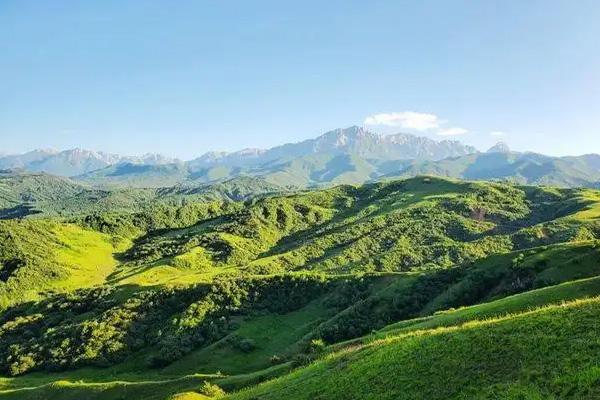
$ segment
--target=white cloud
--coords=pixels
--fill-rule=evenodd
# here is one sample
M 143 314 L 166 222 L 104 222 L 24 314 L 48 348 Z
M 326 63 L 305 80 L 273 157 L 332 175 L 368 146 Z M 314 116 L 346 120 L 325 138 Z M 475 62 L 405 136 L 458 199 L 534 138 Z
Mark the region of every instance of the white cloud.
M 406 111 L 404 112 L 381 113 L 368 116 L 364 121 L 364 125 L 381 125 L 405 128 L 420 131 L 425 131 L 431 129 L 439 128 L 442 122 L 437 116 L 433 114 Z
M 423 113 L 411 111 L 402 111 L 404 112 L 380 113 L 371 115 L 364 119 L 364 125 L 375 125 L 397 127 L 419 131 L 427 131 L 435 134 L 439 136 L 454 136 L 463 135 L 469 132 L 467 129 L 459 127 L 446 127 L 448 121 L 440 119 L 437 115 L 429 113 Z
M 468 130 L 463 128 L 457 127 L 450 127 L 452 128 L 442 129 L 436 132 L 437 135 L 442 136 L 455 136 L 462 135 L 468 133 Z
M 491 134 L 489 135 L 497 137 L 505 136 L 506 134 L 505 132 L 501 131 L 494 131 L 489 133 Z

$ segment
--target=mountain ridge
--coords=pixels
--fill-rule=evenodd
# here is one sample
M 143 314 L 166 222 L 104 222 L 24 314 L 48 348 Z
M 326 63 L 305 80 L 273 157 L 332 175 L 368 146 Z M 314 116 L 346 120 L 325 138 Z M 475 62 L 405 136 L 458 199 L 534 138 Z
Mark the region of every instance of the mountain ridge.
M 478 151 L 474 147 L 463 144 L 457 141 L 444 140 L 438 141 L 424 137 L 403 133 L 385 135 L 372 132 L 362 127 L 356 126 L 345 128 L 340 128 L 326 132 L 314 139 L 309 139 L 295 143 L 288 143 L 268 149 L 245 149 L 234 152 L 210 152 L 188 162 L 191 166 L 220 164 L 233 165 L 238 165 L 249 158 L 258 159 L 262 158 L 262 162 L 268 162 L 278 159 L 285 159 L 302 157 L 312 154 L 324 152 L 332 152 L 355 153 L 367 158 L 377 155 L 381 158 L 390 159 L 442 159 L 448 157 L 468 154 Z M 387 146 L 396 147 L 391 149 Z
M 363 156 L 380 155 L 388 158 L 415 159 L 441 159 L 450 156 L 463 155 L 478 151 L 473 147 L 465 145 L 457 141 L 444 140 L 440 141 L 403 133 L 384 135 L 372 132 L 358 126 L 353 126 L 345 129 L 339 128 L 325 133 L 316 138 L 293 143 L 289 143 L 266 149 L 248 148 L 232 152 L 218 151 L 209 151 L 198 157 L 185 162 L 178 159 L 169 157 L 156 153 L 148 153 L 141 156 L 129 156 L 77 148 L 59 151 L 51 149 L 37 149 L 21 154 L 5 155 L 0 157 L 0 169 L 22 168 L 31 172 L 45 172 L 72 177 L 122 163 L 157 165 L 170 164 L 186 164 L 192 169 L 204 165 L 241 165 L 249 162 L 264 163 L 276 160 L 296 158 L 316 153 L 327 152 L 357 153 Z M 388 149 L 381 149 L 376 146 L 404 146 L 392 152 Z M 69 165 L 62 167 L 58 164 L 62 162 Z
M 536 153 L 512 151 L 506 143 L 500 142 L 484 152 L 455 140 L 436 140 L 404 133 L 382 135 L 358 126 L 331 130 L 317 137 L 294 143 L 289 143 L 267 149 L 248 148 L 233 152 L 209 151 L 189 161 L 173 159 L 157 154 L 151 154 L 135 157 L 78 149 L 61 151 L 49 150 L 36 150 L 21 155 L 0 157 L 0 169 L 19 168 L 32 172 L 46 172 L 56 175 L 70 177 L 79 182 L 104 188 L 118 187 L 157 188 L 189 183 L 202 184 L 215 183 L 238 177 L 259 177 L 267 182 L 281 187 L 298 188 L 344 184 L 358 184 L 391 177 L 409 177 L 421 175 L 431 175 L 472 180 L 507 180 L 523 184 L 554 185 L 565 187 L 600 187 L 600 155 L 592 154 L 577 156 L 554 157 Z

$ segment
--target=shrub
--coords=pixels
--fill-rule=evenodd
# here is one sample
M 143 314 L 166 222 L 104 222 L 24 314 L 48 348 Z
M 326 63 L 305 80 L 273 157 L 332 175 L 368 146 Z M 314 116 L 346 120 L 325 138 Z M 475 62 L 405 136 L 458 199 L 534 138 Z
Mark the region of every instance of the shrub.
M 209 397 L 218 398 L 225 396 L 226 392 L 216 384 L 213 384 L 207 381 L 204 381 L 198 390 L 199 393 Z
M 237 348 L 242 351 L 246 353 L 248 353 L 252 351 L 256 348 L 256 346 L 255 342 L 251 339 L 241 339 L 237 344 Z
M 15 376 L 20 375 L 27 372 L 35 367 L 35 360 L 29 354 L 24 356 L 19 356 L 17 360 L 10 365 L 9 370 L 9 376 Z
M 281 357 L 277 355 L 274 355 L 269 358 L 270 363 L 274 365 L 279 364 L 283 361 Z
M 294 367 L 298 367 L 307 365 L 311 363 L 314 359 L 311 355 L 301 353 L 294 356 L 292 360 L 292 364 Z
M 326 346 L 326 343 L 321 339 L 312 339 L 309 344 L 309 349 L 308 349 L 311 354 L 318 355 L 322 354 L 325 350 Z

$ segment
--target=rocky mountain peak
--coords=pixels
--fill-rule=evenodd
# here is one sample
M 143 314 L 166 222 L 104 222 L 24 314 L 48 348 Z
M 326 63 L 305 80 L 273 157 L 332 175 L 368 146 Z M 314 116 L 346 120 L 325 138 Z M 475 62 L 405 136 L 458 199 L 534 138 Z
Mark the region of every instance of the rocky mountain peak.
M 498 142 L 497 144 L 488 149 L 487 153 L 510 153 L 511 151 L 510 147 L 504 142 Z

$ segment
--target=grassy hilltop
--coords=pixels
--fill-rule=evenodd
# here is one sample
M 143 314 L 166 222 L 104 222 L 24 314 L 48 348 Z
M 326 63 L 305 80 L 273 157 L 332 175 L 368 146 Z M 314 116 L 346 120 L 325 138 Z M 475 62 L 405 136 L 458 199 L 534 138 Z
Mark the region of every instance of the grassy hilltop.
M 255 182 L 224 186 L 217 190 L 180 188 L 153 193 L 138 202 L 119 209 L 87 206 L 50 213 L 53 196 L 36 203 L 42 211 L 32 218 L 0 220 L 0 374 L 0 398 L 183 399 L 220 397 L 222 387 L 234 399 L 298 398 L 594 398 L 598 393 L 599 366 L 596 361 L 600 342 L 594 327 L 600 305 L 600 192 L 589 189 L 562 189 L 420 177 L 412 179 L 257 197 L 247 196 Z M 14 196 L 10 207 L 20 207 Z

